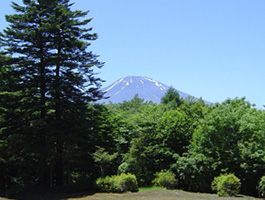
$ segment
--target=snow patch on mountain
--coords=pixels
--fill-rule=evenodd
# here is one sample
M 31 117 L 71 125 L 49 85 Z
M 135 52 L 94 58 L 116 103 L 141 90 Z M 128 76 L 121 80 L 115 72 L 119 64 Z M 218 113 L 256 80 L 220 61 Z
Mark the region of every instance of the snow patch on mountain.
M 145 77 L 143 78 L 151 82 L 154 82 L 156 86 L 160 87 L 161 90 L 167 90 L 168 86 L 167 87 L 167 88 L 162 86 L 162 84 L 155 80 L 147 77 Z
M 112 85 L 108 88 L 102 91 L 107 92 L 117 85 L 122 81 L 125 79 L 123 78 L 122 78 L 118 81 L 117 81 Z
M 144 76 L 128 76 L 120 79 L 115 82 L 109 86 L 108 86 L 102 89 L 105 93 L 104 97 L 108 97 L 107 99 L 103 99 L 97 102 L 100 103 L 109 103 L 110 101 L 113 103 L 120 103 L 124 101 L 129 101 L 138 93 L 138 97 L 143 99 L 146 101 L 151 101 L 155 103 L 160 103 L 161 99 L 169 88 L 170 87 L 160 82 L 148 77 Z M 180 96 L 180 98 L 184 99 L 188 97 L 192 96 L 188 94 L 181 91 L 177 90 Z M 210 102 L 206 102 L 204 103 L 211 104 Z M 196 100 L 198 98 L 192 97 Z
M 166 92 L 169 88 L 170 87 L 160 82 L 148 77 L 144 76 L 128 76 L 120 79 L 115 82 L 109 86 L 108 86 L 102 89 L 105 93 L 104 97 L 109 97 L 108 99 L 104 99 L 98 102 L 101 103 L 107 103 L 110 101 L 113 103 L 117 103 L 131 100 L 137 93 L 139 97 L 140 98 L 145 99 L 145 101 L 151 101 L 155 103 L 160 103 L 161 98 L 165 95 Z M 180 91 L 178 91 L 180 95 L 181 98 L 185 98 L 191 95 L 189 95 Z

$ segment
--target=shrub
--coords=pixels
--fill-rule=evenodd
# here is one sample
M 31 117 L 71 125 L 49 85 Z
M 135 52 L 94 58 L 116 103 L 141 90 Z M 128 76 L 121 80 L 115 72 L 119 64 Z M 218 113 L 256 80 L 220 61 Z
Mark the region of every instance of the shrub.
M 260 181 L 259 184 L 259 191 L 262 196 L 265 196 L 265 176 L 262 176 Z
M 96 186 L 99 192 L 111 192 L 112 188 L 110 187 L 114 184 L 111 182 L 113 182 L 111 177 L 108 176 L 104 178 L 98 178 L 96 181 Z
M 124 184 L 126 191 L 137 192 L 138 190 L 138 185 L 137 180 L 135 175 L 128 173 L 130 174 L 126 174 L 122 173 L 120 176 L 122 180 L 124 183 Z
M 177 184 L 177 179 L 176 181 L 175 174 L 173 172 L 167 171 L 162 171 L 155 174 L 155 180 L 154 178 L 153 183 L 154 185 L 164 187 L 168 189 L 174 189 Z
M 221 176 L 215 177 L 212 183 L 212 190 L 216 190 L 219 197 L 220 196 L 235 196 L 239 194 L 241 184 L 240 179 L 239 179 L 233 174 L 222 174 Z
M 117 176 L 115 175 L 110 177 L 108 176 L 104 178 L 98 178 L 96 181 L 96 185 L 99 191 L 102 192 L 113 192 L 120 193 L 128 191 L 134 192 L 138 191 L 138 184 L 135 175 L 131 174 L 125 174 L 123 173 Z

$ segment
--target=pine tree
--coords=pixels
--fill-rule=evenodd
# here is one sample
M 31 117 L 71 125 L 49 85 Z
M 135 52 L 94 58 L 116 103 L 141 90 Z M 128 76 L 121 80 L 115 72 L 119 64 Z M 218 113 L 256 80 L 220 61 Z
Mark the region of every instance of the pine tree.
M 66 167 L 66 163 L 67 153 L 66 149 L 67 145 L 75 145 L 71 139 L 71 134 L 80 137 L 82 133 L 81 128 L 84 121 L 83 111 L 85 113 L 87 103 L 100 99 L 102 95 L 100 88 L 102 80 L 95 75 L 94 68 L 101 68 L 103 64 L 98 61 L 98 56 L 89 51 L 90 41 L 97 40 L 97 34 L 91 32 L 93 28 L 85 28 L 91 19 L 81 20 L 89 13 L 81 11 L 71 11 L 72 3 L 68 0 L 23 0 L 23 6 L 17 4 L 13 2 L 12 6 L 18 14 L 7 15 L 6 19 L 9 25 L 4 31 L 0 38 L 1 44 L 5 53 L 11 55 L 11 64 L 19 79 L 14 91 L 21 95 L 16 98 L 17 102 L 14 106 L 20 113 L 16 120 L 9 121 L 15 127 L 12 132 L 8 127 L 5 132 L 11 136 L 18 134 L 22 145 L 27 142 L 27 145 L 22 148 L 24 153 L 19 161 L 22 167 L 29 160 L 25 159 L 25 154 L 33 155 L 33 163 L 36 162 L 38 167 L 31 175 L 37 183 L 55 185 L 61 185 L 65 182 L 64 178 Z M 71 122 L 75 121 L 76 125 Z M 19 155 L 19 149 L 17 153 Z

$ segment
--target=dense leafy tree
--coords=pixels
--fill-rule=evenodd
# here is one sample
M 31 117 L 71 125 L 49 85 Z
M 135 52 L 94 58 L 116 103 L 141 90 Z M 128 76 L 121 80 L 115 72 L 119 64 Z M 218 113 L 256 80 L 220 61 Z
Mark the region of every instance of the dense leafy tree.
M 153 102 L 144 102 L 144 99 L 139 98 L 136 94 L 133 99 L 130 101 L 125 101 L 121 103 L 115 104 L 111 104 L 107 106 L 110 111 L 111 112 L 116 114 L 113 117 L 112 124 L 116 127 L 115 129 L 114 136 L 117 143 L 117 149 L 121 155 L 128 152 L 131 144 L 132 139 L 137 137 L 139 133 L 141 128 L 142 116 L 147 116 L 148 112 L 150 117 L 152 118 L 154 113 L 149 113 L 146 108 L 153 107 L 159 108 L 158 107 L 157 105 L 152 103 Z M 144 120 L 147 121 L 149 120 Z
M 220 162 L 219 170 L 226 169 L 228 165 L 236 168 L 237 164 L 233 162 L 235 157 L 238 157 L 239 153 L 237 146 L 238 142 L 241 142 L 244 136 L 239 133 L 240 127 L 239 121 L 245 113 L 251 108 L 248 103 L 241 100 L 236 100 L 234 101 L 228 101 L 221 104 L 217 104 L 211 113 L 208 114 L 198 127 L 195 132 L 193 138 L 193 146 L 195 151 L 203 154 L 207 156 L 211 157 Z
M 240 157 L 241 162 L 240 165 L 242 173 L 241 172 L 242 190 L 243 192 L 253 195 L 257 195 L 256 191 L 257 183 L 261 176 L 262 176 L 265 169 L 265 150 L 264 146 L 265 134 L 265 115 L 264 111 L 253 109 L 249 110 L 251 111 L 245 113 L 242 117 L 239 123 L 241 124 L 240 129 L 240 133 L 245 136 L 243 142 L 239 143 Z
M 95 162 L 96 162 L 100 169 L 100 173 L 102 178 L 105 177 L 105 170 L 112 162 L 117 156 L 117 153 L 111 154 L 107 153 L 104 148 L 100 147 L 99 147 L 96 152 L 93 153 L 93 157 Z
M 119 168 L 119 172 L 128 172 L 136 174 L 140 185 L 150 184 L 152 180 L 153 173 L 160 169 L 162 166 L 162 161 L 164 158 L 159 146 L 160 145 L 156 138 L 157 130 L 156 130 L 158 121 L 161 116 L 163 111 L 160 106 L 156 104 L 152 104 L 148 102 L 144 102 L 140 99 L 135 98 L 131 101 L 116 105 L 119 107 L 114 108 L 112 104 L 111 107 L 119 114 L 117 116 L 121 119 L 119 122 L 119 127 L 115 135 L 116 140 L 118 149 L 122 157 L 123 157 L 122 162 Z M 148 180 L 145 180 L 146 174 L 148 174 Z M 128 107 L 127 105 L 133 105 Z
M 262 112 L 251 107 L 251 104 L 243 99 L 237 99 L 233 100 L 228 100 L 221 104 L 216 104 L 203 120 L 200 121 L 193 135 L 192 144 L 192 148 L 190 152 L 191 158 L 201 153 L 207 160 L 212 161 L 210 165 L 211 169 L 208 173 L 208 177 L 214 177 L 221 173 L 236 173 L 242 180 L 242 187 L 245 193 L 250 193 L 254 191 L 255 185 L 250 179 L 250 175 L 254 181 L 254 182 L 258 180 L 262 170 L 263 156 L 263 148 L 259 145 L 262 140 L 264 132 L 262 127 L 264 126 L 264 120 Z M 255 168 L 253 165 L 253 160 L 255 163 Z M 251 188 L 251 190 L 246 190 L 246 188 Z M 260 141 L 256 140 L 260 137 Z M 253 159 L 249 159 L 250 156 Z
M 235 173 L 240 179 L 242 183 L 241 192 L 254 195 L 257 194 L 256 187 L 264 169 L 264 133 L 265 127 L 264 116 L 264 112 L 253 108 L 252 105 L 244 99 L 227 100 L 223 103 L 210 106 L 205 104 L 200 100 L 187 101 L 183 100 L 181 105 L 173 109 L 165 105 L 147 104 L 140 100 L 135 101 L 135 99 L 124 104 L 112 104 L 107 107 L 111 113 L 115 113 L 112 121 L 115 127 L 114 138 L 119 156 L 120 160 L 118 169 L 119 173 L 125 173 L 130 172 L 136 175 L 140 185 L 150 185 L 155 173 L 164 170 L 171 169 L 176 175 L 178 182 L 178 187 L 183 189 L 204 192 L 211 192 L 211 183 L 215 177 L 222 173 Z
M 205 155 L 197 153 L 188 152 L 180 156 L 177 155 L 174 157 L 176 161 L 171 166 L 171 170 L 176 173 L 179 184 L 179 188 L 191 191 L 204 192 L 210 192 L 211 190 L 209 183 L 212 181 L 212 177 L 209 175 L 213 172 L 212 165 L 213 161 L 211 158 L 207 158 Z
M 159 171 L 168 169 L 176 160 L 175 156 L 181 155 L 188 150 L 195 125 L 194 124 L 203 114 L 202 108 L 204 104 L 195 102 L 191 103 L 184 103 L 176 110 L 168 109 L 167 106 L 147 103 L 140 99 L 138 100 L 136 97 L 130 101 L 121 103 L 116 105 L 112 104 L 108 107 L 114 112 L 119 114 L 115 115 L 121 120 L 115 120 L 120 124 L 117 130 L 116 139 L 118 147 L 118 152 L 120 152 L 123 158 L 120 166 L 119 167 L 119 172 L 128 172 L 136 174 L 140 185 L 147 185 L 151 184 L 154 174 Z
M 145 100 L 140 98 L 139 97 L 137 93 L 130 101 L 123 101 L 122 103 L 118 103 L 119 108 L 124 111 L 128 112 L 132 114 L 134 113 L 141 112 L 142 105 L 149 105 L 153 103 L 151 102 L 145 102 Z
M 189 146 L 193 131 L 192 128 L 192 123 L 191 118 L 188 117 L 183 111 L 179 110 L 170 110 L 165 112 L 164 112 L 160 119 L 159 124 L 158 130 L 160 133 L 161 131 L 163 144 L 168 147 L 170 152 L 173 154 L 177 153 L 177 154 L 181 155 L 187 151 Z

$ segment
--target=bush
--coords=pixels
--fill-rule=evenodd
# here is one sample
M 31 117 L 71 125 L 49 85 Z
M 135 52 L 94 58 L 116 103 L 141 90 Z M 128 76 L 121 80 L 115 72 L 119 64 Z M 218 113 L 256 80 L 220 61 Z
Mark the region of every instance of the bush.
M 96 181 L 96 185 L 99 191 L 102 192 L 111 192 L 120 193 L 128 191 L 134 192 L 138 191 L 138 184 L 135 175 L 131 174 L 125 174 L 123 173 L 117 176 L 115 175 L 110 177 L 108 176 L 104 178 L 98 178 Z
M 128 173 L 130 174 L 126 174 L 122 173 L 120 176 L 124 182 L 126 189 L 126 191 L 137 192 L 138 190 L 138 185 L 137 180 L 135 175 Z
M 212 190 L 218 191 L 217 192 L 218 196 L 235 196 L 239 194 L 241 184 L 240 179 L 239 179 L 233 174 L 222 174 L 221 176 L 215 177 L 212 183 Z
M 108 176 L 104 178 L 98 178 L 96 181 L 96 187 L 99 192 L 111 192 L 111 188 L 112 190 L 111 186 L 113 185 L 112 181 L 113 182 L 111 177 Z
M 154 178 L 153 183 L 154 185 L 164 187 L 168 189 L 174 189 L 177 184 L 177 179 L 176 181 L 175 174 L 173 172 L 167 171 L 162 171 L 155 174 L 155 180 Z
M 259 191 L 260 193 L 264 198 L 265 194 L 265 176 L 262 176 L 260 181 L 259 184 Z

